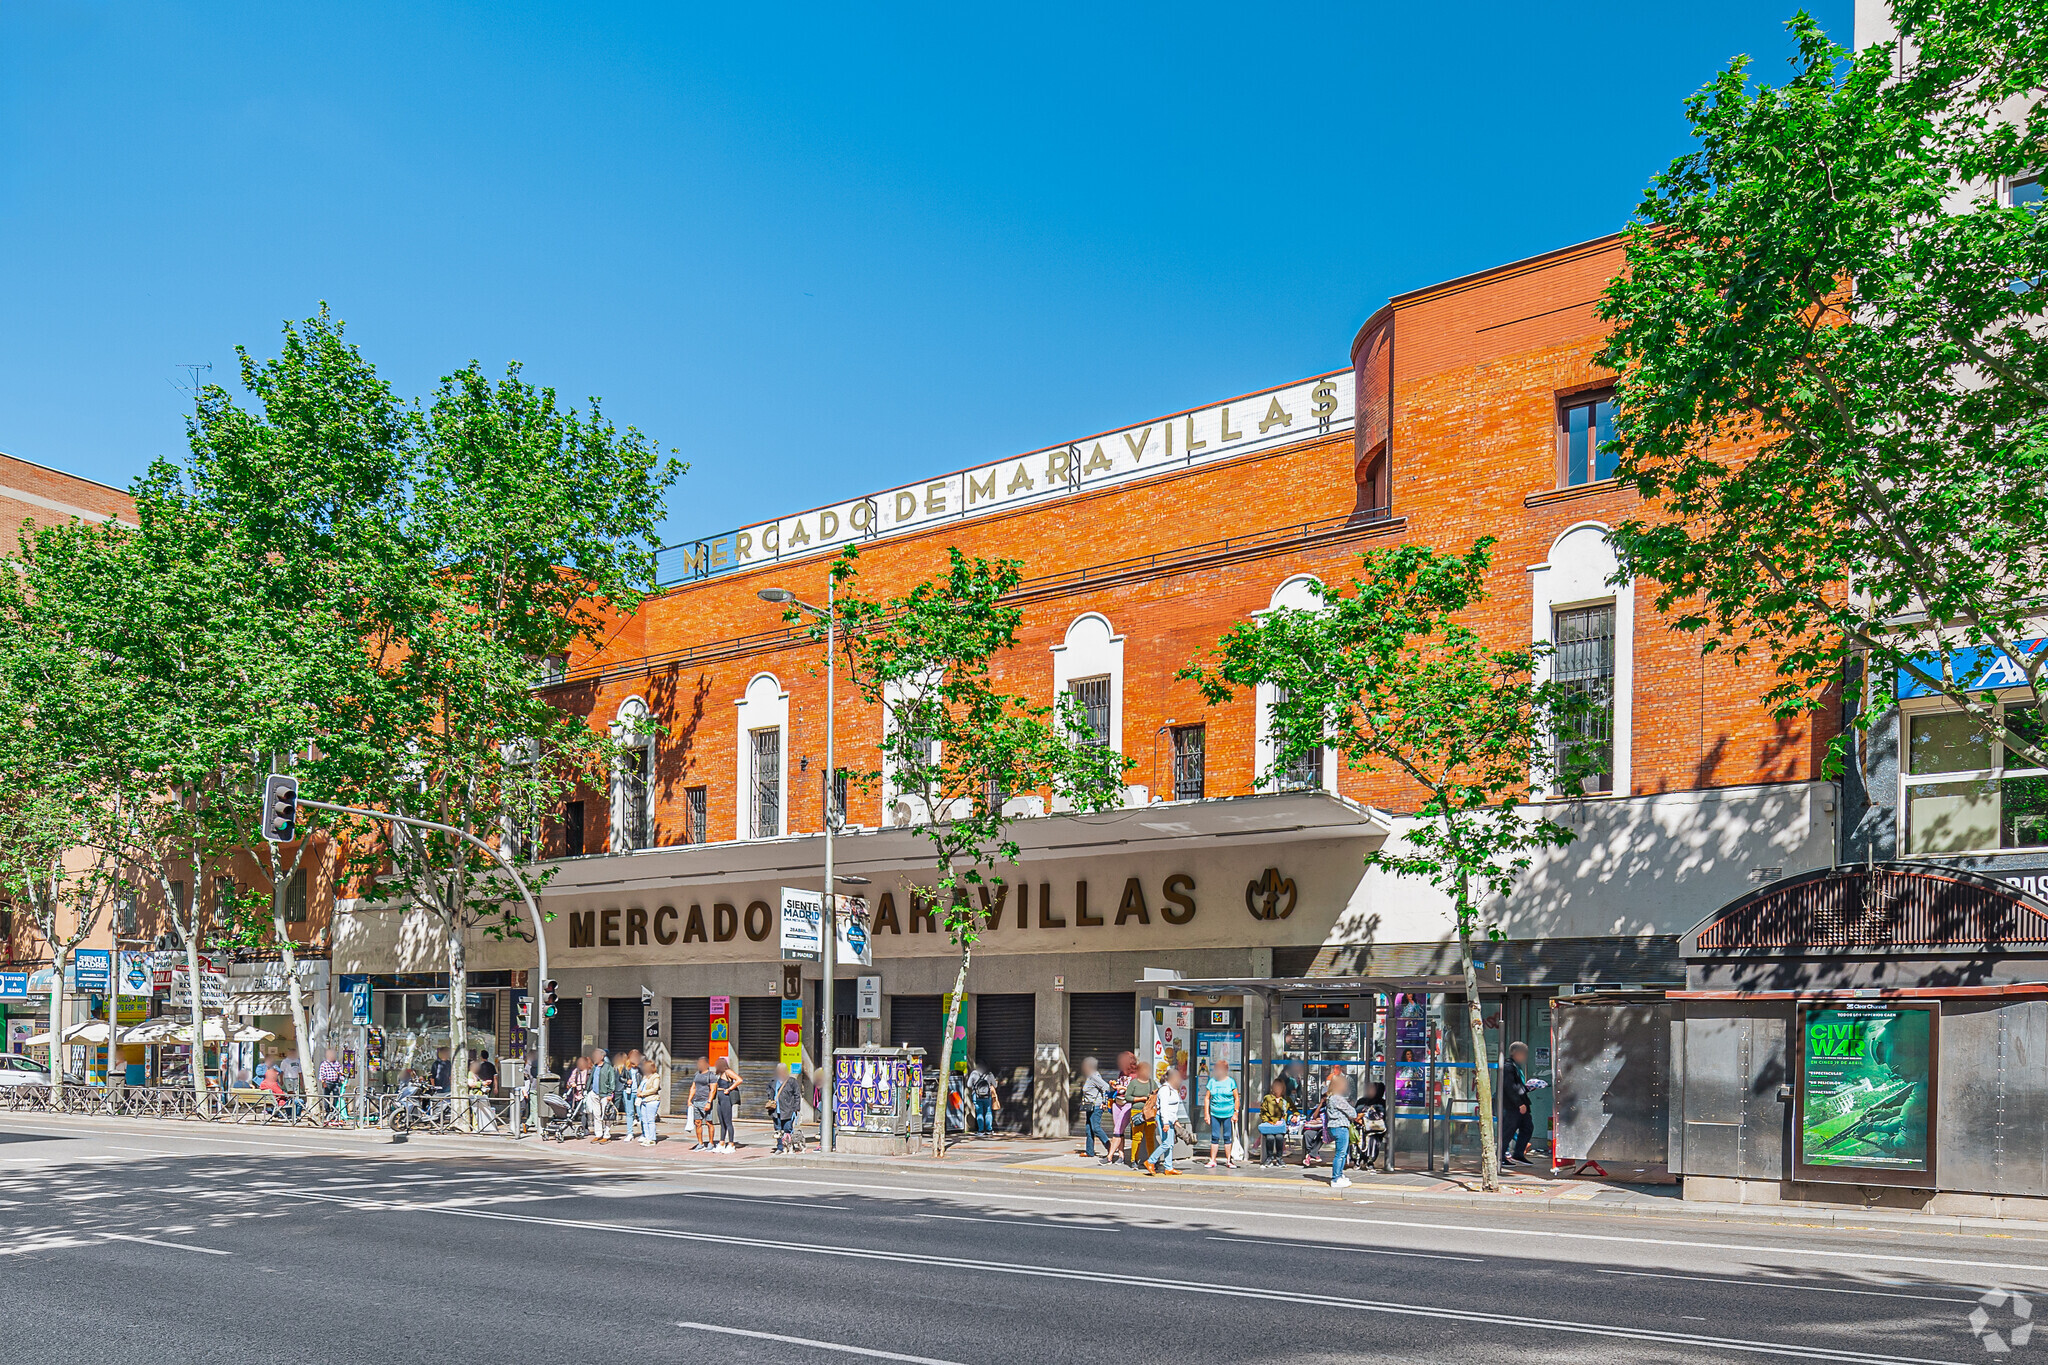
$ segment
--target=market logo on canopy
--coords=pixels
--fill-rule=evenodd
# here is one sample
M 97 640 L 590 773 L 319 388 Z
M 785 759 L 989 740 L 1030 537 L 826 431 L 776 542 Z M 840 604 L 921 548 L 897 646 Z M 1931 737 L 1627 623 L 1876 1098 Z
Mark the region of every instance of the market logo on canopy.
M 1296 906 L 1298 897 L 1294 880 L 1282 877 L 1278 868 L 1268 867 L 1261 877 L 1246 884 L 1245 903 L 1253 919 L 1268 921 L 1289 917 Z

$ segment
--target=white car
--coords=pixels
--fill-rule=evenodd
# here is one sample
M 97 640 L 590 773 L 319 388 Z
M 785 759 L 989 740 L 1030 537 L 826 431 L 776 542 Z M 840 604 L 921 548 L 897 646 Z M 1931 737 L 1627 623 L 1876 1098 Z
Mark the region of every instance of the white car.
M 25 1055 L 13 1053 L 0 1053 L 0 1087 L 8 1087 L 28 1085 L 48 1085 L 49 1073 L 42 1064 Z

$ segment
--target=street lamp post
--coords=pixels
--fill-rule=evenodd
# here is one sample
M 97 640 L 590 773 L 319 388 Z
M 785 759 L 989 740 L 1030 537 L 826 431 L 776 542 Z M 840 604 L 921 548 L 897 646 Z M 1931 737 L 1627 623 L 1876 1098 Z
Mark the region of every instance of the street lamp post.
M 825 1077 L 819 1088 L 820 1151 L 830 1154 L 834 1149 L 833 1096 L 834 1000 L 837 928 L 836 881 L 834 871 L 834 837 L 839 815 L 834 808 L 836 765 L 835 745 L 836 619 L 836 581 L 828 571 L 826 607 L 822 611 L 798 599 L 793 592 L 778 587 L 759 590 L 758 597 L 771 603 L 792 605 L 822 618 L 826 629 L 827 700 L 823 814 L 824 835 L 822 924 L 821 929 L 821 992 L 819 1032 Z

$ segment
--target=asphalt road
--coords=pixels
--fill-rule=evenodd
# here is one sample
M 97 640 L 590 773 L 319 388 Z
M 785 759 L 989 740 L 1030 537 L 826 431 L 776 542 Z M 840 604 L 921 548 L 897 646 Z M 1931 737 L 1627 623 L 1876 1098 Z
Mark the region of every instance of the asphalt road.
M 634 1170 L 630 1160 L 572 1161 L 525 1152 L 379 1147 L 308 1132 L 222 1132 L 0 1114 L 0 1358 L 10 1361 L 135 1362 L 683 1361 L 780 1363 L 1142 1361 L 1149 1365 L 1358 1360 L 1604 1362 L 1772 1360 L 1963 1362 L 1990 1358 L 1968 1316 L 1994 1288 L 2048 1299 L 2048 1241 L 2014 1236 L 1800 1228 L 1757 1222 L 1378 1207 L 1362 1200 L 1263 1201 L 1158 1181 L 1113 1191 L 917 1169 L 882 1173 L 786 1168 Z M 2020 1322 L 2009 1299 L 1986 1310 L 2006 1338 Z M 2048 1332 L 2004 1358 L 2048 1357 Z

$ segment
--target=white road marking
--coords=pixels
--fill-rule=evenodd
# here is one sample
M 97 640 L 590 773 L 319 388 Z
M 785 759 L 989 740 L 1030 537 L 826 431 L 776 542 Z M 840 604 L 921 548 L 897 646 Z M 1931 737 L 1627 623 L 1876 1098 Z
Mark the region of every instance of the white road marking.
M 912 1216 L 918 1219 L 933 1219 L 949 1221 L 965 1221 L 1016 1226 L 1051 1228 L 1075 1228 L 1094 1231 L 1117 1232 L 1123 1230 L 1118 1227 L 1099 1224 L 1034 1222 L 1024 1218 L 1004 1218 L 920 1213 Z
M 157 1247 L 182 1250 L 222 1256 L 233 1255 L 229 1251 L 163 1240 L 137 1235 L 103 1232 L 96 1234 L 105 1239 L 146 1244 Z
M 683 1320 L 675 1325 L 680 1327 L 728 1335 L 797 1345 L 819 1350 L 906 1363 L 910 1365 L 959 1365 L 959 1363 L 888 1351 L 786 1335 Z
M 1121 1286 L 1149 1291 L 1225 1297 L 1500 1327 L 1523 1334 L 1538 1330 L 1567 1334 L 1831 1362 L 1835 1365 L 1950 1365 L 1954 1362 L 1810 1345 L 1713 1336 L 1571 1320 L 1552 1319 L 1355 1298 L 1057 1266 L 955 1259 L 925 1254 L 809 1244 L 624 1224 L 467 1209 L 432 1209 L 443 1215 L 773 1251 L 918 1266 L 971 1275 L 996 1274 Z M 363 1201 L 307 1191 L 288 1196 L 360 1207 Z
M 845 1211 L 845 1206 L 784 1200 L 749 1198 L 686 1190 L 673 1190 L 666 1193 L 679 1197 L 729 1202 L 735 1202 L 757 1207 L 780 1207 L 802 1209 L 814 1208 Z
M 1484 1236 L 1586 1241 L 1700 1250 L 1719 1250 L 1780 1256 L 1799 1255 L 1856 1261 L 1868 1260 L 1916 1266 L 1935 1265 L 2048 1274 L 2048 1264 L 1981 1261 L 1918 1255 L 1900 1255 L 1806 1247 L 1712 1242 L 1487 1225 L 1465 1225 L 1402 1220 L 1372 1216 L 1355 1217 L 1274 1212 L 1255 1209 L 1118 1202 L 1112 1209 L 1210 1214 L 1224 1217 L 1337 1223 L 1363 1229 L 1382 1227 L 1479 1234 Z M 1077 1204 L 1101 1212 L 1105 1200 L 1017 1194 L 1007 1192 L 884 1185 L 850 1191 L 857 1194 L 899 1193 L 959 1198 L 977 1194 L 993 1202 Z M 830 1188 L 847 1194 L 847 1182 L 818 1181 L 701 1171 L 703 1177 Z
M 1483 1263 L 1484 1258 L 1438 1253 L 1429 1253 L 1339 1244 L 1333 1246 L 1324 1244 L 1318 1246 L 1316 1250 L 1333 1250 L 1346 1252 L 1414 1258 L 1461 1261 L 1475 1263 Z M 1234 1243 L 1299 1248 L 1301 1244 L 1264 1239 L 1229 1237 L 1210 1235 L 1205 1240 Z
M 1718 1278 L 1690 1275 L 1603 1269 L 1596 1268 L 1596 1273 L 1629 1277 L 1667 1279 L 1687 1282 L 1734 1285 L 1749 1288 L 1762 1287 L 1803 1292 L 1815 1292 L 1959 1304 L 1976 1304 L 1976 1297 L 1956 1298 L 1898 1293 L 1886 1290 L 1815 1286 L 1785 1283 L 1767 1277 L 1755 1279 Z

